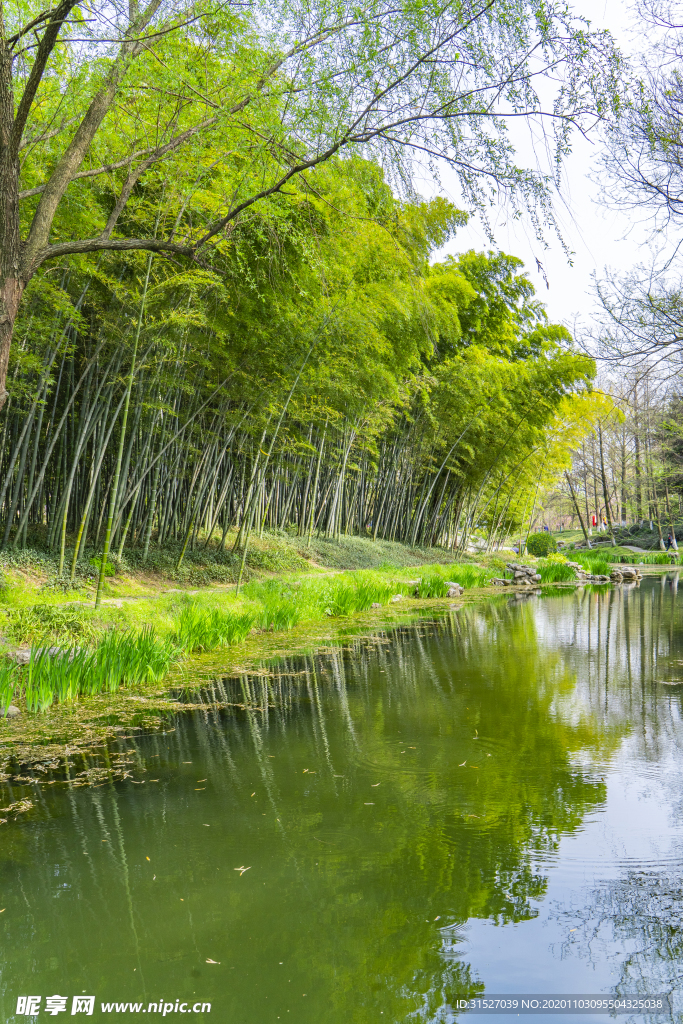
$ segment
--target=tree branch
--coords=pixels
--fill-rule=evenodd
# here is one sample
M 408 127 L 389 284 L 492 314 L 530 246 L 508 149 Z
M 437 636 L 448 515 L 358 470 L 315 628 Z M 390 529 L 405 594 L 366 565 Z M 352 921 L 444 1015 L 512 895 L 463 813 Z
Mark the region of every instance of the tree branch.
M 182 245 L 157 239 L 108 239 L 101 235 L 93 238 L 53 244 L 45 247 L 37 253 L 30 268 L 31 274 L 45 261 L 63 256 L 104 251 L 147 251 L 155 253 L 162 253 L 166 252 L 186 257 L 195 262 L 199 262 L 194 248 L 186 245 Z
M 51 54 L 57 41 L 58 35 L 67 16 L 76 5 L 79 0 L 61 0 L 61 2 L 51 15 L 39 43 L 37 52 L 16 113 L 10 142 L 13 158 L 18 154 L 22 136 L 28 117 L 31 108 Z

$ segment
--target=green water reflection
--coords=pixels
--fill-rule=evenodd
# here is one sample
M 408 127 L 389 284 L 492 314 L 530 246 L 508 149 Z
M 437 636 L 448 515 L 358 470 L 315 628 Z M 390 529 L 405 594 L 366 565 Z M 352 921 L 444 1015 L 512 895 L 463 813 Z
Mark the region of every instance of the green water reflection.
M 409 626 L 308 658 L 293 659 L 240 678 L 218 681 L 199 696 L 197 710 L 173 720 L 166 734 L 122 739 L 111 753 L 128 759 L 129 780 L 92 789 L 42 784 L 5 787 L 3 803 L 29 795 L 36 808 L 0 833 L 1 1020 L 15 1021 L 19 995 L 68 995 L 97 996 L 95 1015 L 131 1020 L 132 1014 L 101 1014 L 101 1002 L 211 1002 L 212 1011 L 191 1018 L 251 1024 L 281 1020 L 306 1024 L 452 1020 L 448 1007 L 459 994 L 520 989 L 507 967 L 520 943 L 529 942 L 547 991 L 554 991 L 553 956 L 575 965 L 573 991 L 599 991 L 607 984 L 670 984 L 677 950 L 664 919 L 629 967 L 624 931 L 638 899 L 649 900 L 662 872 L 633 860 L 624 871 L 597 824 L 608 808 L 610 778 L 619 786 L 636 764 L 646 773 L 663 760 L 680 767 L 677 741 L 681 690 L 670 684 L 683 675 L 683 637 L 674 579 L 632 590 L 569 592 L 553 597 L 467 606 L 436 622 Z M 678 798 L 673 786 L 653 796 L 659 805 L 669 799 L 666 867 L 667 891 L 678 891 Z M 586 979 L 586 930 L 598 914 L 610 926 L 602 935 L 604 968 Z M 575 880 L 562 852 L 574 842 L 587 843 L 593 868 Z M 477 922 L 494 929 L 503 951 L 489 960 L 490 929 L 478 939 Z M 215 713 L 201 705 L 217 697 L 246 705 Z M 543 923 L 561 951 L 534 936 Z

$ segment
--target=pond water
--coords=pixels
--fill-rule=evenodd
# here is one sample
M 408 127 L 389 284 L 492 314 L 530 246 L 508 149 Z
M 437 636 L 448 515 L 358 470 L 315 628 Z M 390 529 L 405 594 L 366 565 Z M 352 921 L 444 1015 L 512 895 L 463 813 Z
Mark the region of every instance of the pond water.
M 47 1021 L 46 997 L 67 997 L 64 1017 L 72 1015 L 74 996 L 95 996 L 94 1018 L 122 1019 L 195 1010 L 192 1020 L 258 1024 L 358 1024 L 411 1021 L 426 1024 L 465 1018 L 453 1010 L 457 998 L 484 993 L 672 993 L 680 1011 L 683 896 L 683 630 L 677 574 L 668 574 L 633 588 L 570 590 L 544 597 L 505 598 L 453 610 L 443 619 L 406 626 L 217 684 L 198 699 L 220 696 L 234 705 L 220 712 L 201 709 L 180 715 L 162 733 L 123 738 L 111 750 L 128 761 L 129 779 L 92 788 L 42 784 L 4 786 L 3 804 L 29 796 L 36 806 L 28 814 L 0 827 L 0 1020 L 30 1020 L 16 1011 L 19 997 L 41 996 L 38 1019 Z M 102 1003 L 140 1003 L 138 1011 L 102 1011 Z

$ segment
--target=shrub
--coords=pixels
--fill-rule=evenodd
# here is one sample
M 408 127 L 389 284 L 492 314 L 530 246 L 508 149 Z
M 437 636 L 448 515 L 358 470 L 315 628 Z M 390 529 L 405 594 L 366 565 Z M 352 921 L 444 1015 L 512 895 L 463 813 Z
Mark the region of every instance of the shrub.
M 552 534 L 544 532 L 539 532 L 529 536 L 527 540 L 526 547 L 529 554 L 538 557 L 544 557 L 551 553 L 557 552 L 557 543 L 555 538 Z

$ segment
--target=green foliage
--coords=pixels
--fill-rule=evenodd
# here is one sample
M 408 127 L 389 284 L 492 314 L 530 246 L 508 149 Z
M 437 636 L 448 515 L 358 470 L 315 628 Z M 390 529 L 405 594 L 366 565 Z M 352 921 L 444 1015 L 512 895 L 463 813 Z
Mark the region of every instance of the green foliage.
M 262 630 L 281 631 L 289 630 L 297 626 L 304 616 L 304 606 L 295 600 L 286 597 L 278 598 L 274 596 L 263 604 L 261 611 L 257 613 L 256 622 Z
M 105 566 L 104 573 L 104 577 L 112 577 L 116 575 L 116 566 L 111 561 L 107 561 Z M 95 568 L 98 574 L 100 570 L 102 561 L 101 556 L 100 558 L 94 557 L 89 560 L 89 564 Z
M 557 551 L 557 542 L 554 536 L 548 532 L 541 532 L 533 534 L 529 534 L 526 545 L 528 553 L 536 557 L 544 557 L 549 554 Z

